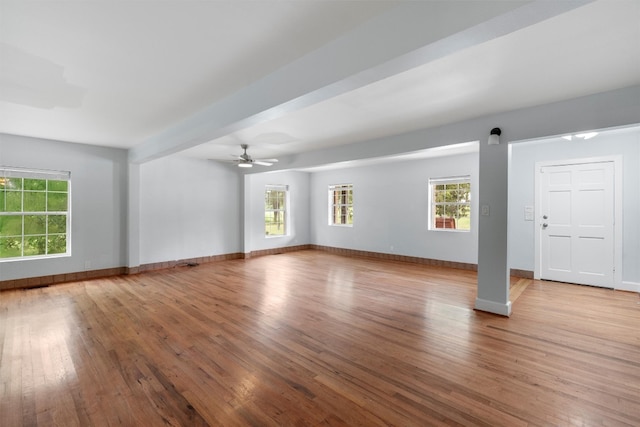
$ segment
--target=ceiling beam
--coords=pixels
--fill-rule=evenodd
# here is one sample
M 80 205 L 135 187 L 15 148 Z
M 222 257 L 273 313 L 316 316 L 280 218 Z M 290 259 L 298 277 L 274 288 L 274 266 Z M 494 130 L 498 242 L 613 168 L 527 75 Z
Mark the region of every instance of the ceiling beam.
M 267 121 L 430 62 L 551 18 L 588 3 L 593 0 L 576 0 L 559 2 L 539 1 L 505 1 L 404 2 L 314 51 L 265 76 L 233 94 L 216 102 L 156 135 L 151 136 L 129 150 L 129 160 L 133 163 L 141 163 L 190 148 L 262 122 Z

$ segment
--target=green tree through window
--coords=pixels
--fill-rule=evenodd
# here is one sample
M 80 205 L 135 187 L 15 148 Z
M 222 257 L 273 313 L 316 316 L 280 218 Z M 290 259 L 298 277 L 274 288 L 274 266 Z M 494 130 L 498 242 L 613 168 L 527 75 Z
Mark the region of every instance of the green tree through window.
M 288 190 L 287 186 L 273 185 L 268 185 L 265 190 L 265 236 L 281 236 L 287 234 L 286 224 L 287 216 L 287 194 Z
M 471 200 L 471 190 L 470 177 L 467 176 L 463 177 L 459 177 L 430 180 L 431 215 L 430 222 L 430 229 L 451 229 L 469 231 L 471 226 Z
M 329 185 L 329 203 L 330 207 L 329 216 L 329 225 L 344 225 L 349 226 L 353 225 L 353 184 L 341 184 L 337 185 Z
M 69 225 L 69 201 L 70 189 L 68 172 L 38 171 L 15 168 L 0 168 L 0 259 L 11 259 L 66 254 L 69 249 L 68 235 Z

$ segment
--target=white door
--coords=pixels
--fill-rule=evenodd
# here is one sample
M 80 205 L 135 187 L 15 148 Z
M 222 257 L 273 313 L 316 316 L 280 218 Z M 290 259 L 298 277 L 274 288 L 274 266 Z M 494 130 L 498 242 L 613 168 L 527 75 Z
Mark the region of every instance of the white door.
M 614 162 L 596 162 L 591 163 L 550 166 L 540 168 L 540 223 L 540 278 L 550 280 L 613 288 L 614 281 Z

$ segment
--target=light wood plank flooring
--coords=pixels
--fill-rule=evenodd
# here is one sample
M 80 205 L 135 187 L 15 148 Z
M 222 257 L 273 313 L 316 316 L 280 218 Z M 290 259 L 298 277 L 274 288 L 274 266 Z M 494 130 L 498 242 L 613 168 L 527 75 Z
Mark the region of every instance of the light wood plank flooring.
M 511 319 L 474 311 L 476 273 L 390 261 L 349 258 L 312 249 L 251 259 L 227 261 L 142 274 L 58 285 L 47 288 L 0 292 L 0 424 L 4 426 L 207 426 L 420 426 L 443 425 L 486 426 L 640 426 L 640 301 L 639 294 L 548 282 L 514 280 L 514 311 Z

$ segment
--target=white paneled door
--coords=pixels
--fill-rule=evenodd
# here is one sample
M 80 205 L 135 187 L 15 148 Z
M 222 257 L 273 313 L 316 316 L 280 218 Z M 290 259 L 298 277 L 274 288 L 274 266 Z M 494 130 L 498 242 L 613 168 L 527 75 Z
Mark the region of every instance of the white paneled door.
M 545 166 L 539 169 L 540 233 L 540 278 L 544 279 L 613 288 L 614 282 L 614 169 L 614 162 L 596 162 L 580 164 Z

